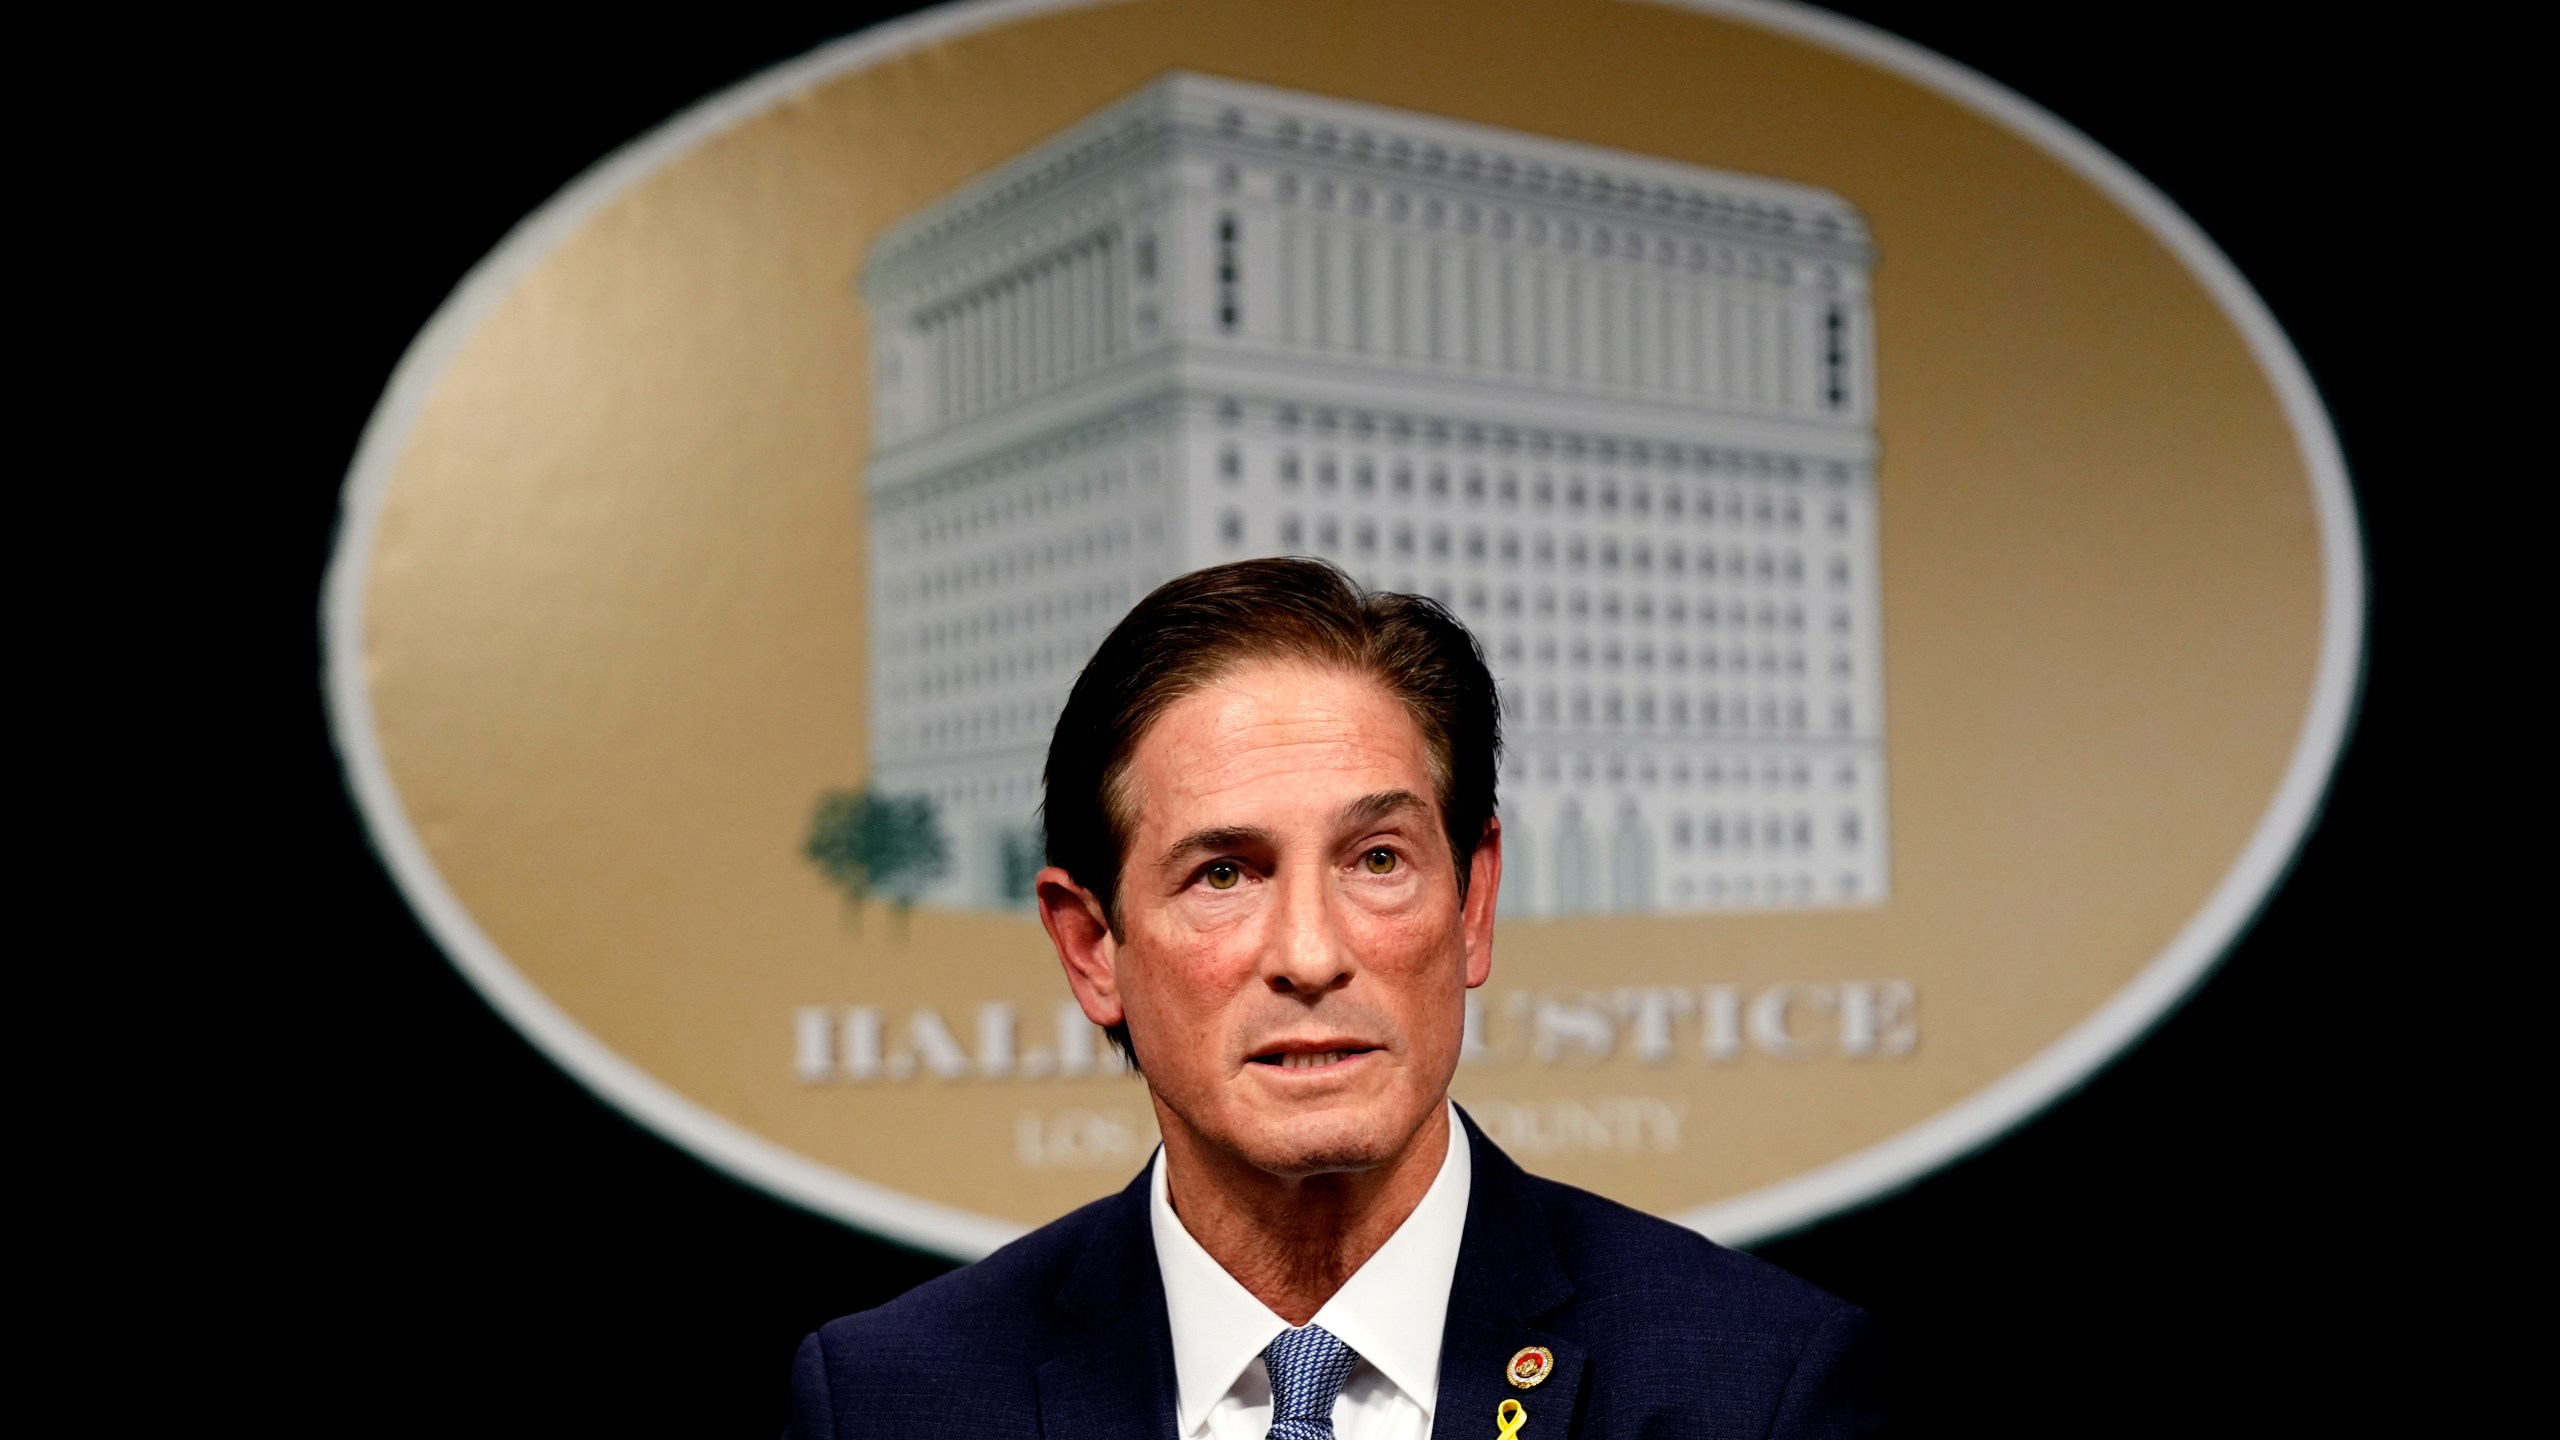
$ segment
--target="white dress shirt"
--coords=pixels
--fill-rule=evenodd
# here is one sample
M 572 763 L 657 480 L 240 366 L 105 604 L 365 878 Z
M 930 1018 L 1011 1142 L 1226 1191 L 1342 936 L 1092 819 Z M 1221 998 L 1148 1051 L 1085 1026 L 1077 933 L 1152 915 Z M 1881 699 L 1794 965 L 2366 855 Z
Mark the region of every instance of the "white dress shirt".
M 1362 1357 L 1334 1405 L 1336 1440 L 1428 1440 L 1436 1397 L 1442 1338 L 1471 1186 L 1469 1143 L 1452 1107 L 1446 1156 L 1435 1179 L 1409 1217 L 1311 1319 Z M 1189 1233 L 1171 1207 L 1162 1148 L 1151 1169 L 1151 1225 L 1168 1308 L 1177 1383 L 1177 1434 L 1187 1440 L 1264 1440 L 1272 1418 L 1272 1394 L 1261 1351 L 1289 1325 L 1226 1272 Z

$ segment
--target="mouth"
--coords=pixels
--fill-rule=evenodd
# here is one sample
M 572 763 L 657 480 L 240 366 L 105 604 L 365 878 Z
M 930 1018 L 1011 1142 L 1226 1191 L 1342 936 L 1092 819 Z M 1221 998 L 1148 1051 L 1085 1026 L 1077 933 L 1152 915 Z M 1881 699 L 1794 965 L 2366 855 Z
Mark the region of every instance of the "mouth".
M 1326 1068 L 1372 1052 L 1374 1047 L 1347 1046 L 1340 1048 L 1317 1050 L 1285 1050 L 1269 1052 L 1251 1057 L 1252 1063 L 1285 1070 L 1312 1070 Z

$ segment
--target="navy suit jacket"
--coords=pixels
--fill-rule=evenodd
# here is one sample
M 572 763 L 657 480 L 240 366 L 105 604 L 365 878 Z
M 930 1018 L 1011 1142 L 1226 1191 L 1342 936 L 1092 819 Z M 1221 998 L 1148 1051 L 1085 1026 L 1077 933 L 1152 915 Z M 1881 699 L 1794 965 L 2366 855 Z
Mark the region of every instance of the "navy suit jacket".
M 1526 1174 L 1468 1121 L 1473 1180 L 1443 1343 L 1434 1440 L 1492 1440 L 1500 1401 L 1518 1397 L 1529 1412 L 1520 1440 L 1619 1440 L 1623 1437 L 1826 1437 L 1878 1434 L 1873 1326 L 1863 1312 L 1770 1265 L 1587 1192 Z M 1147 1174 L 1125 1188 L 882 1307 L 833 1321 L 803 1342 L 794 1371 L 791 1440 L 1035 1436 L 1042 1440 L 1173 1439 L 1176 1383 L 1166 1307 L 1150 1229 Z M 1531 1391 L 1513 1390 L 1503 1373 L 1512 1354 L 1527 1345 L 1546 1345 L 1556 1357 L 1551 1377 Z

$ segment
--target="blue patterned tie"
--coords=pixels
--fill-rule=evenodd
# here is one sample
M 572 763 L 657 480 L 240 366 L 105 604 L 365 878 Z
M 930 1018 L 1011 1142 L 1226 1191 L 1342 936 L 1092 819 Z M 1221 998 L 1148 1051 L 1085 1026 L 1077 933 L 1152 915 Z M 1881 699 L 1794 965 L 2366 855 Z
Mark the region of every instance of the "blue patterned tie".
M 1333 1409 L 1342 1386 L 1359 1361 L 1356 1351 L 1325 1330 L 1313 1324 L 1280 1333 L 1263 1352 L 1273 1394 L 1273 1421 L 1267 1433 L 1268 1440 L 1334 1440 Z

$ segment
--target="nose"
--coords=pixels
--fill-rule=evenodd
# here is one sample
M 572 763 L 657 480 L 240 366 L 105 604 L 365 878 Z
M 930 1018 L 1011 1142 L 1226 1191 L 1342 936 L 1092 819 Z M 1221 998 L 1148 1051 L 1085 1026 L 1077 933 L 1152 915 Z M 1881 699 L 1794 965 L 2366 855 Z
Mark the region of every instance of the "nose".
M 1263 977 L 1275 992 L 1315 997 L 1347 983 L 1358 967 L 1336 912 L 1336 888 L 1320 866 L 1296 866 L 1279 876 L 1282 904 L 1264 952 Z

